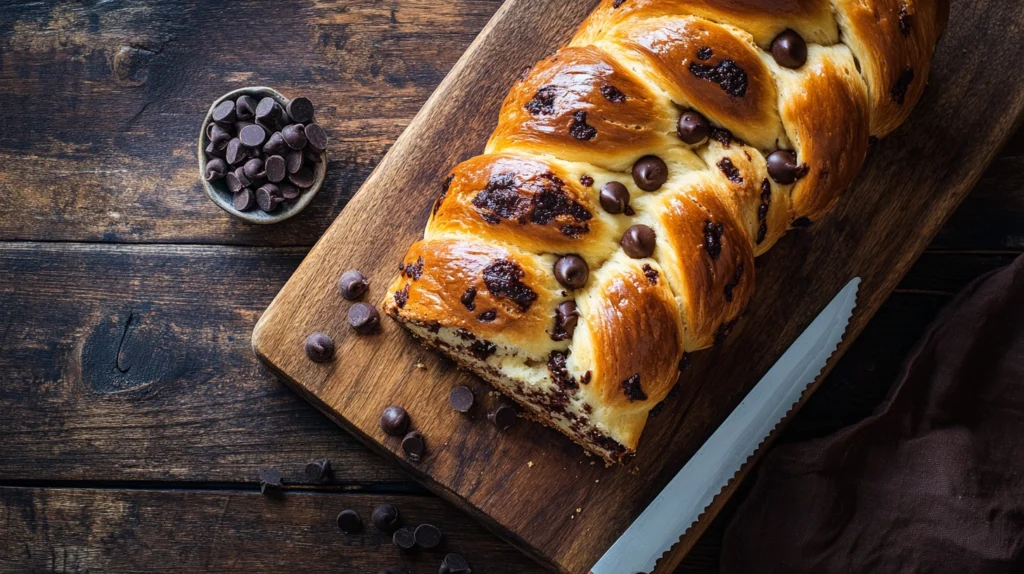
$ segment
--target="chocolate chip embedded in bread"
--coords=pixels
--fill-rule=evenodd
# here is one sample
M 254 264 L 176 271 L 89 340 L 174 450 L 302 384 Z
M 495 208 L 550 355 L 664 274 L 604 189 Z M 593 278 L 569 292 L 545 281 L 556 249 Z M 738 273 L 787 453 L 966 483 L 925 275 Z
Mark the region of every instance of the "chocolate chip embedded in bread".
M 506 298 L 516 303 L 520 310 L 526 312 L 537 298 L 537 293 L 520 280 L 525 274 L 521 267 L 513 261 L 505 259 L 500 259 L 490 264 L 483 272 L 483 282 L 493 297 Z
M 408 459 L 414 462 L 419 462 L 422 458 L 425 452 L 425 440 L 421 433 L 417 431 L 410 431 L 404 436 L 401 445 Z
M 656 191 L 668 180 L 668 168 L 665 162 L 661 158 L 652 155 L 648 155 L 641 158 L 634 163 L 632 170 L 632 174 L 635 184 L 641 189 L 645 191 Z
M 600 91 L 607 100 L 613 103 L 620 103 L 625 102 L 627 98 L 626 95 L 614 86 L 607 84 L 601 87 Z
M 586 285 L 589 275 L 589 267 L 585 260 L 578 255 L 572 254 L 561 256 L 554 265 L 554 274 L 557 281 L 563 286 L 569 289 L 579 289 Z
M 808 54 L 808 50 L 806 42 L 801 35 L 791 29 L 787 29 L 775 37 L 771 45 L 771 52 L 775 61 L 782 67 L 793 69 L 797 69 L 803 66 L 806 62 Z
M 379 426 L 385 433 L 391 436 L 401 436 L 405 434 L 409 425 L 409 416 L 407 412 L 403 407 L 396 405 L 392 405 L 385 408 L 379 419 Z
M 597 135 L 597 129 L 587 123 L 587 113 L 584 111 L 576 111 L 573 115 L 573 121 L 570 127 L 570 135 L 574 138 L 578 140 L 588 141 L 594 139 Z
M 897 79 L 890 91 L 890 94 L 893 100 L 898 106 L 902 106 L 905 100 L 905 96 L 915 76 L 913 69 L 907 66 Z
M 655 286 L 658 282 L 659 275 L 658 271 L 653 268 L 650 264 L 644 264 L 642 268 L 644 274 L 648 281 L 650 285 Z
M 704 238 L 704 248 L 713 261 L 718 259 L 721 253 L 722 249 L 721 239 L 724 229 L 722 225 L 706 219 L 703 230 Z
M 328 362 L 333 358 L 335 350 L 335 346 L 332 339 L 324 333 L 320 332 L 314 332 L 307 337 L 304 346 L 305 353 L 309 359 L 315 362 L 320 363 Z
M 611 181 L 602 186 L 599 197 L 600 204 L 605 211 L 612 214 L 620 214 L 624 213 L 629 205 L 630 199 L 630 195 L 628 190 L 625 185 L 617 181 Z
M 621 385 L 624 393 L 630 402 L 641 401 L 647 400 L 647 396 L 641 388 L 640 374 L 636 374 L 623 381 Z
M 475 298 L 477 294 L 477 289 L 471 285 L 460 297 L 460 302 L 465 306 L 467 310 L 471 311 L 475 311 Z
M 718 84 L 724 92 L 731 96 L 739 98 L 745 96 L 748 88 L 748 78 L 746 72 L 733 60 L 726 58 L 717 65 L 713 66 L 691 62 L 689 66 L 689 71 L 698 78 Z
M 631 258 L 638 259 L 649 257 L 653 254 L 656 246 L 656 235 L 653 229 L 646 225 L 640 224 L 629 227 L 621 238 L 620 243 L 625 253 Z
M 566 301 L 556 306 L 555 319 L 555 327 L 551 338 L 556 341 L 566 340 L 571 339 L 573 335 L 578 322 L 579 316 L 576 301 Z
M 771 204 L 771 186 L 769 181 L 766 177 L 761 183 L 760 203 L 757 216 L 758 220 L 758 230 L 756 240 L 756 244 L 762 243 L 766 237 L 767 233 L 767 218 Z
M 767 156 L 767 170 L 770 177 L 779 184 L 787 185 L 793 183 L 803 175 L 806 174 L 806 167 L 801 167 L 797 162 L 797 157 L 794 152 L 787 150 L 777 150 Z
M 454 409 L 461 413 L 468 413 L 474 404 L 475 399 L 472 390 L 465 386 L 458 386 L 453 388 L 449 395 L 449 402 Z
M 730 158 L 726 157 L 719 160 L 716 165 L 723 174 L 732 182 L 739 185 L 743 185 L 744 181 L 741 173 L 738 168 L 735 167 Z
M 704 141 L 708 136 L 710 132 L 710 124 L 704 116 L 692 110 L 682 113 L 677 123 L 677 134 L 683 142 L 691 145 L 695 145 Z
M 585 187 L 591 187 L 594 183 L 594 179 L 590 176 L 586 174 L 582 174 L 579 180 L 581 184 Z

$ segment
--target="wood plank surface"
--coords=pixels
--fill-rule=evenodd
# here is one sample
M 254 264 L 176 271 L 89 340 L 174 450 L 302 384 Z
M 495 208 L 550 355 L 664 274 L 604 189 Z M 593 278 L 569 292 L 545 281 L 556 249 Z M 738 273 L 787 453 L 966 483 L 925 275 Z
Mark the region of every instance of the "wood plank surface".
M 629 466 L 607 470 L 591 464 L 567 440 L 534 425 L 519 425 L 505 437 L 485 425 L 454 416 L 443 403 L 450 387 L 473 380 L 433 359 L 419 373 L 409 370 L 418 358 L 414 343 L 388 320 L 381 336 L 354 337 L 344 323 L 344 305 L 334 285 L 344 268 L 362 268 L 376 288 L 368 297 L 377 302 L 408 245 L 419 236 L 442 172 L 479 149 L 491 127 L 508 82 L 501 80 L 561 43 L 586 12 L 577 4 L 511 0 L 505 4 L 419 114 L 269 308 L 254 333 L 254 345 L 263 360 L 326 413 L 381 453 L 397 453 L 398 441 L 385 439 L 375 421 L 388 403 L 404 404 L 430 445 L 430 455 L 419 465 L 395 458 L 416 477 L 537 558 L 565 572 L 584 572 L 625 528 L 837 290 L 855 274 L 864 278 L 859 305 L 839 355 L 863 328 L 1016 128 L 1024 100 L 1024 81 L 994 71 L 1024 57 L 1024 45 L 1003 40 L 1024 24 L 1024 7 L 996 2 L 954 6 L 950 28 L 939 47 L 928 94 L 905 126 L 873 148 L 865 171 L 834 214 L 805 232 L 791 234 L 758 262 L 758 291 L 745 318 L 727 345 L 695 355 L 680 404 L 649 424 L 638 456 Z M 301 352 L 301 341 L 313 330 L 329 332 L 339 348 L 336 364 L 311 365 Z M 702 531 L 732 489 L 727 490 L 662 567 L 669 570 Z M 550 19 L 552 9 L 564 17 Z
M 0 570 L 7 572 L 312 572 L 375 573 L 389 566 L 402 565 L 417 573 L 436 572 L 447 551 L 466 556 L 475 572 L 499 574 L 527 574 L 540 572 L 535 564 L 499 539 L 484 532 L 467 516 L 433 496 L 380 496 L 287 492 L 277 499 L 250 492 L 54 489 L 0 487 L 0 532 L 4 533 L 0 550 Z M 440 549 L 403 552 L 369 522 L 373 506 L 383 503 L 395 504 L 404 525 L 433 524 L 442 530 L 444 543 Z M 357 509 L 366 523 L 363 532 L 353 535 L 342 534 L 334 521 L 338 513 L 346 508 Z

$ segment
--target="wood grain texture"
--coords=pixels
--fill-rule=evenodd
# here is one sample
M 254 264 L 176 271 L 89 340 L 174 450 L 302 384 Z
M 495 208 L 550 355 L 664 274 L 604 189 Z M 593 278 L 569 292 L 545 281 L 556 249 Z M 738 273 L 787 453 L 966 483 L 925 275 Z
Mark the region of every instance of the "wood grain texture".
M 520 425 L 504 437 L 482 423 L 458 417 L 443 404 L 449 388 L 471 379 L 431 359 L 424 370 L 410 373 L 414 343 L 389 321 L 377 337 L 355 337 L 344 323 L 345 305 L 336 292 L 335 281 L 345 268 L 362 268 L 376 287 L 368 297 L 377 302 L 408 244 L 419 236 L 443 171 L 481 146 L 514 71 L 560 43 L 585 13 L 577 3 L 552 4 L 517 0 L 507 2 L 447 78 L 268 309 L 254 333 L 254 346 L 263 359 L 326 413 L 378 450 L 395 453 L 398 441 L 385 439 L 375 422 L 386 403 L 404 404 L 429 443 L 431 455 L 416 466 L 399 458 L 403 467 L 536 557 L 566 572 L 584 572 L 642 509 L 837 290 L 855 274 L 864 278 L 859 305 L 839 354 L 847 348 L 978 178 L 1016 126 L 1024 101 L 1023 80 L 991 72 L 1024 56 L 1024 46 L 1003 41 L 1024 23 L 1024 7 L 994 2 L 955 7 L 951 28 L 939 46 L 929 92 L 906 126 L 873 148 L 866 169 L 834 214 L 805 232 L 791 234 L 758 263 L 758 290 L 746 316 L 726 345 L 695 355 L 680 400 L 648 426 L 637 457 L 629 466 L 607 470 L 592 464 L 564 438 L 534 425 Z M 301 340 L 314 329 L 332 334 L 338 347 L 338 361 L 328 365 L 311 365 L 301 352 Z M 661 567 L 670 571 L 727 496 L 723 496 Z M 974 56 L 977 65 L 963 65 Z
M 403 565 L 415 572 L 436 572 L 446 552 L 457 552 L 468 558 L 474 571 L 499 574 L 539 573 L 539 569 L 524 556 L 481 528 L 465 515 L 437 498 L 422 496 L 384 497 L 380 496 L 285 492 L 281 498 L 268 498 L 256 492 L 158 491 L 14 488 L 0 486 L 0 527 L 4 543 L 0 545 L 0 570 L 7 572 L 316 572 L 375 573 L 391 565 Z M 444 532 L 444 547 L 430 551 L 402 552 L 392 544 L 391 537 L 378 531 L 369 521 L 373 506 L 386 502 L 397 506 L 404 525 L 434 524 Z M 336 515 L 345 508 L 358 510 L 366 528 L 357 535 L 342 534 L 335 522 Z

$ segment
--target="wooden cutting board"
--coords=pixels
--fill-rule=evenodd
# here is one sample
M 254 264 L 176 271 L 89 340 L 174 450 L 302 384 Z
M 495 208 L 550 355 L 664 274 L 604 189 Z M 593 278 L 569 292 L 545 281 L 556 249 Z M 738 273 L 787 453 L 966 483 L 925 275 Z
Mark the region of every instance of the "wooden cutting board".
M 1024 3 L 997 0 L 954 2 L 950 26 L 939 47 L 928 92 L 906 125 L 872 148 L 863 173 L 830 216 L 806 230 L 794 231 L 757 262 L 757 292 L 745 316 L 726 344 L 694 355 L 678 396 L 646 428 L 636 458 L 627 465 L 608 469 L 556 432 L 523 421 L 504 434 L 486 422 L 484 412 L 494 401 L 486 385 L 419 346 L 391 320 L 385 318 L 381 334 L 359 337 L 345 323 L 349 304 L 340 297 L 335 283 L 344 270 L 357 267 L 372 280 L 368 301 L 380 302 L 408 246 L 420 237 L 444 174 L 457 163 L 479 153 L 497 120 L 500 103 L 519 72 L 563 44 L 593 6 L 590 0 L 507 0 L 266 311 L 252 335 L 255 352 L 274 371 L 341 426 L 399 464 L 419 480 L 540 561 L 562 572 L 585 573 L 685 462 L 827 302 L 853 276 L 863 277 L 859 301 L 845 340 L 825 373 L 863 328 L 1014 130 L 1024 105 L 1024 76 L 1013 72 L 1024 59 Z M 387 404 L 403 404 L 428 442 L 429 455 L 416 465 L 400 456 L 399 440 L 385 436 L 378 428 L 378 416 Z M 659 566 L 658 572 L 670 572 L 712 519 L 740 480 L 735 480 Z M 303 353 L 303 340 L 312 331 L 326 331 L 337 343 L 337 358 L 329 364 L 312 364 Z M 446 404 L 450 388 L 466 383 L 475 389 L 479 401 L 474 416 L 461 416 Z

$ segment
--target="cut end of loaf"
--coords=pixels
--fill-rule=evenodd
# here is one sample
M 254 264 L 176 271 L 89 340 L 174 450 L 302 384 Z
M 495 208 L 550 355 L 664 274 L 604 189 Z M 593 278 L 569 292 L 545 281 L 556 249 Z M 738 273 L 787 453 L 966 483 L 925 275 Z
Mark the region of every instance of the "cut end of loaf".
M 523 415 L 560 432 L 588 451 L 601 457 L 609 465 L 623 462 L 634 454 L 634 450 L 622 444 L 591 417 L 590 406 L 560 386 L 550 375 L 546 364 L 517 356 L 513 350 L 499 349 L 492 343 L 482 340 L 463 330 L 418 322 L 403 318 L 396 307 L 385 305 L 386 312 L 426 346 L 441 352 L 464 368 L 477 374 L 505 396 L 515 401 L 524 411 Z

